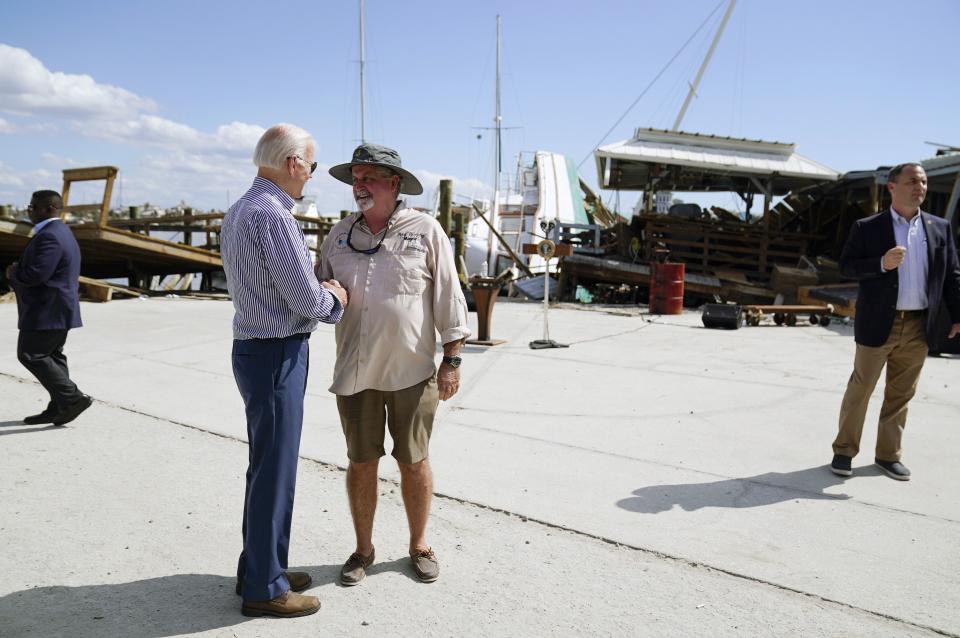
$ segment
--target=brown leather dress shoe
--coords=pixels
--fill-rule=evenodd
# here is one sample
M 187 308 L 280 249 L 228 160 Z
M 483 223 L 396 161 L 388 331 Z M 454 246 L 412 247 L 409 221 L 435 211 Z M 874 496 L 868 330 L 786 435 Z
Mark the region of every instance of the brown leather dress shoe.
M 351 555 L 343 566 L 340 573 L 340 584 L 347 587 L 356 585 L 365 578 L 365 570 L 374 563 L 375 555 L 375 549 L 372 549 L 369 556 L 364 556 L 356 552 Z
M 321 605 L 319 599 L 314 596 L 305 596 L 291 591 L 287 591 L 272 600 L 266 601 L 244 601 L 241 609 L 242 615 L 251 617 L 270 616 L 282 618 L 289 618 L 310 615 L 319 611 Z
M 309 588 L 312 584 L 312 578 L 307 572 L 285 572 L 285 577 L 287 578 L 291 591 L 297 592 L 301 592 Z M 237 595 L 241 595 L 241 582 L 238 577 L 235 587 L 235 592 Z

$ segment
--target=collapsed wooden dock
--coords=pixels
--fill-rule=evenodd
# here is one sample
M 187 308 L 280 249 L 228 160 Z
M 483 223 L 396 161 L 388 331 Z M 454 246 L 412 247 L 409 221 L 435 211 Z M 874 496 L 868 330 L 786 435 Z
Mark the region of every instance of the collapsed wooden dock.
M 101 279 L 112 278 L 128 278 L 131 286 L 149 289 L 152 277 L 174 274 L 209 273 L 222 270 L 222 263 L 219 252 L 208 247 L 199 247 L 149 236 L 112 225 L 109 208 L 113 185 L 119 170 L 111 166 L 63 170 L 63 205 L 62 218 L 66 220 L 69 216 L 79 221 L 68 224 L 79 244 L 82 256 L 81 273 L 85 277 Z M 17 260 L 32 235 L 32 226 L 13 219 L 0 219 L 0 263 L 10 263 Z M 70 193 L 72 184 L 84 181 L 105 181 L 102 201 L 95 204 L 70 204 Z M 188 219 L 183 225 L 184 236 L 189 242 L 189 231 L 185 230 L 193 221 Z M 218 231 L 217 227 L 206 229 L 211 232 Z

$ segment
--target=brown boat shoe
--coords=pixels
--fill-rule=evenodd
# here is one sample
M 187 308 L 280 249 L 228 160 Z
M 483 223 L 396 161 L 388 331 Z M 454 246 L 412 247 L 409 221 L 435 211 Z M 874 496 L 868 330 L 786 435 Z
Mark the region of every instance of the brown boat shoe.
M 340 573 L 340 582 L 342 586 L 348 587 L 356 585 L 364 579 L 366 574 L 366 569 L 374 563 L 375 557 L 375 549 L 371 549 L 369 556 L 364 556 L 356 552 L 351 555 L 343 566 Z
M 245 616 L 253 617 L 270 616 L 281 618 L 289 618 L 310 615 L 319 611 L 321 604 L 318 598 L 314 596 L 305 596 L 292 591 L 288 591 L 269 601 L 244 601 L 240 612 Z
M 286 577 L 291 591 L 296 592 L 301 592 L 309 588 L 312 584 L 312 578 L 307 572 L 284 572 Z M 242 589 L 242 584 L 239 577 L 236 582 L 235 591 L 236 595 L 241 595 Z
M 431 547 L 425 548 L 417 548 L 415 551 L 411 551 L 410 555 L 416 575 L 421 582 L 428 583 L 436 581 L 439 577 L 439 564 L 436 556 Z

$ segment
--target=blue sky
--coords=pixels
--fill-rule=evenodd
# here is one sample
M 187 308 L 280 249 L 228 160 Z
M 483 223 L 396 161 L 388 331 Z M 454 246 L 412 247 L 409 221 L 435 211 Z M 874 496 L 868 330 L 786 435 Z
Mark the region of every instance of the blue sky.
M 349 189 L 325 174 L 326 167 L 345 160 L 359 140 L 357 3 L 353 1 L 293 3 L 266 10 L 264 3 L 207 1 L 107 2 L 3 2 L 0 6 L 0 202 L 23 206 L 34 189 L 60 186 L 63 167 L 109 164 L 119 166 L 124 186 L 112 203 L 173 205 L 183 200 L 199 208 L 222 208 L 246 188 L 255 170 L 249 159 L 260 130 L 281 121 L 299 124 L 316 136 L 321 167 L 307 189 L 325 213 L 350 207 Z M 367 0 L 367 138 L 399 149 L 405 165 L 422 177 L 428 193 L 416 203 L 426 205 L 439 178 L 451 177 L 460 196 L 488 196 L 493 179 L 492 137 L 480 128 L 492 124 L 495 15 L 502 15 L 502 105 L 504 132 L 504 167 L 515 167 L 517 153 L 548 149 L 581 161 L 700 24 L 718 7 L 720 0 L 537 2 Z M 956 32 L 960 24 L 960 1 L 920 0 L 910 3 L 879 0 L 740 0 L 683 125 L 684 130 L 797 143 L 799 152 L 842 172 L 932 156 L 928 140 L 960 146 L 960 84 L 956 77 Z M 605 142 L 627 139 L 637 126 L 670 127 L 724 10 L 721 5 L 697 37 Z M 592 157 L 580 169 L 588 183 L 597 184 Z

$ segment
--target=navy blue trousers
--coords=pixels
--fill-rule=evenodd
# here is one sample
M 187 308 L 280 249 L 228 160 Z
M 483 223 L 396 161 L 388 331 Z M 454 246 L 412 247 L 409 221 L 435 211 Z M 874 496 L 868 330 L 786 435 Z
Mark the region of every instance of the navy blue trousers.
M 246 410 L 249 453 L 242 527 L 243 548 L 237 565 L 244 600 L 261 601 L 273 599 L 290 589 L 284 573 L 287 567 L 290 532 L 309 358 L 309 334 L 300 334 L 280 339 L 234 340 L 232 355 L 233 372 Z

